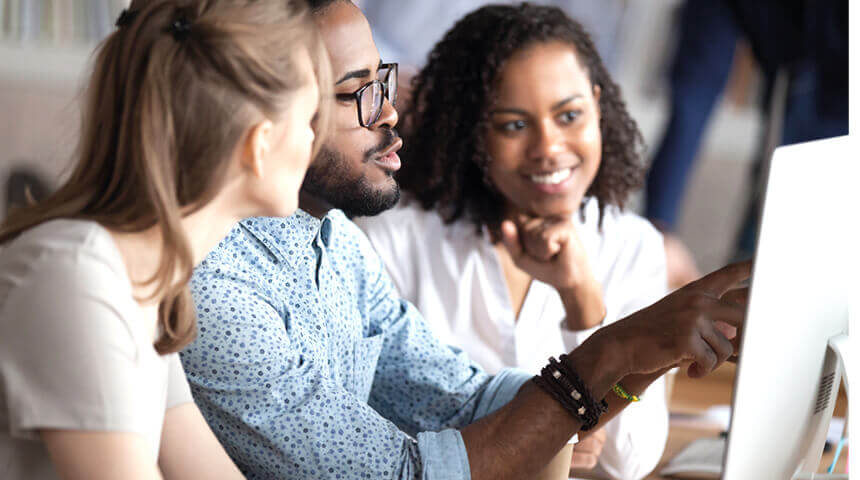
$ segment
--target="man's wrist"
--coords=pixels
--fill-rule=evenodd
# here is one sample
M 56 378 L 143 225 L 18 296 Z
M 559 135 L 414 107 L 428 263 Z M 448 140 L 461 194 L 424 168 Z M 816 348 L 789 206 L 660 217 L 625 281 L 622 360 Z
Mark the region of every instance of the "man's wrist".
M 636 395 L 642 395 L 649 386 L 674 367 L 668 367 L 658 371 L 646 374 L 629 374 L 623 377 L 619 382 L 622 383 L 627 392 Z
M 596 334 L 592 336 L 584 343 L 567 355 L 571 365 L 583 381 L 591 390 L 595 398 L 602 398 L 608 393 L 612 386 L 627 374 L 626 357 L 616 344 L 615 340 L 608 336 Z

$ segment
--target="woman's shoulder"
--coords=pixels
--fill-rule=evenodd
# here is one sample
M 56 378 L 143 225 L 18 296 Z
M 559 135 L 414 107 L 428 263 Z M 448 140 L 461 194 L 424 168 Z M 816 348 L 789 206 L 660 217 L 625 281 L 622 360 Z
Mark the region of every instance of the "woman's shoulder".
M 57 219 L 32 227 L 0 248 L 0 276 L 7 285 L 23 285 L 32 282 L 48 281 L 55 284 L 60 283 L 71 289 L 75 287 L 96 291 L 96 287 L 110 287 L 111 293 L 128 284 L 127 276 L 118 250 L 109 232 L 96 222 L 81 220 Z
M 435 209 L 425 209 L 417 199 L 408 194 L 404 194 L 396 205 L 390 209 L 371 217 L 364 217 L 361 219 L 373 223 L 389 223 L 387 224 L 407 222 L 410 224 L 421 223 L 426 223 L 436 221 L 442 224 L 442 220 Z
M 623 209 L 615 205 L 605 205 L 602 221 L 600 217 L 599 206 L 596 199 L 590 198 L 586 203 L 584 211 L 585 217 L 584 224 L 591 230 L 596 232 L 602 237 L 609 237 L 618 238 L 620 234 L 625 239 L 629 241 L 662 239 L 662 235 L 648 220 L 627 208 Z
M 611 205 L 605 207 L 601 222 L 599 208 L 596 199 L 590 199 L 586 205 L 584 211 L 585 218 L 583 222 L 584 235 L 590 236 L 592 247 L 598 256 L 605 259 L 609 257 L 615 258 L 621 255 L 631 255 L 635 257 L 663 256 L 663 241 L 662 234 L 647 220 L 634 212 Z
M 375 216 L 358 218 L 354 221 L 374 242 L 380 237 L 389 237 L 393 240 L 405 239 L 411 236 L 425 237 L 429 236 L 434 238 L 443 234 L 448 227 L 436 211 L 432 209 L 427 210 L 414 198 L 408 195 L 404 195 L 395 207 Z
M 106 229 L 94 221 L 71 219 L 54 219 L 29 228 L 2 246 L 0 252 L 14 251 L 19 252 L 30 251 L 56 255 L 71 254 L 87 250 L 101 251 L 105 246 L 105 242 L 110 241 L 110 235 Z
M 140 314 L 118 250 L 109 232 L 96 223 L 76 220 L 53 220 L 29 229 L 9 243 L 0 254 L 0 337 L 9 332 L 22 344 L 64 352 L 70 355 L 79 353 L 89 348 L 103 348 L 106 343 L 124 352 L 136 352 L 145 333 L 136 321 Z

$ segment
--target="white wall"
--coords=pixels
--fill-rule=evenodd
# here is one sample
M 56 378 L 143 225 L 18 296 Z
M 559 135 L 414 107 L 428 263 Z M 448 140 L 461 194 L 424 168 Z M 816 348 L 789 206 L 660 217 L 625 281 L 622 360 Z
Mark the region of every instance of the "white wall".
M 0 193 L 0 212 L 5 211 L 5 187 L 10 169 L 14 166 L 25 165 L 44 175 L 47 180 L 55 182 L 70 162 L 75 149 L 80 119 L 78 101 L 81 91 L 81 79 L 87 64 L 89 49 L 79 47 L 70 49 L 38 47 L 23 48 L 0 45 Z

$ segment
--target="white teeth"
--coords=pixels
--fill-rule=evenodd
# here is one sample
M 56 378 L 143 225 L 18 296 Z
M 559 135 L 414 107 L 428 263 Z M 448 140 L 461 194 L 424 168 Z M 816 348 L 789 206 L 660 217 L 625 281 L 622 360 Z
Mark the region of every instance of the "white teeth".
M 529 177 L 532 182 L 540 184 L 546 184 L 551 185 L 558 184 L 569 178 L 572 173 L 572 168 L 564 168 L 566 169 L 559 170 L 552 173 L 540 175 L 530 175 Z

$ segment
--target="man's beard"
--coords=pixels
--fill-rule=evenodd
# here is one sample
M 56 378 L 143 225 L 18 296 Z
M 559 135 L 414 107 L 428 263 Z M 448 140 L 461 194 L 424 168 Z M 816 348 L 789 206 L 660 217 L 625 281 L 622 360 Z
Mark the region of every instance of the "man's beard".
M 333 207 L 341 210 L 349 217 L 373 216 L 391 208 L 400 200 L 400 188 L 394 181 L 392 188 L 376 188 L 362 175 L 355 177 L 350 171 L 349 160 L 338 151 L 323 147 L 308 169 L 302 187 L 303 191 L 323 200 Z M 363 163 L 372 161 L 373 156 L 389 147 L 397 139 L 393 131 L 380 145 L 365 153 Z

